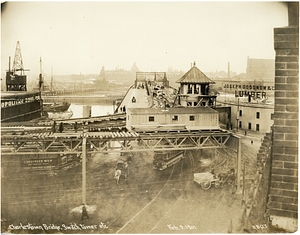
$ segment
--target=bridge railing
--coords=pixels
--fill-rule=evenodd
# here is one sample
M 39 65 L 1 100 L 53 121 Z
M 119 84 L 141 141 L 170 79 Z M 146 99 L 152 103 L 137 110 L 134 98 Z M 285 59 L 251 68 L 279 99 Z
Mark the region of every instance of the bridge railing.
M 79 93 L 93 92 L 97 90 L 96 88 L 83 88 L 77 89 L 73 88 L 75 89 L 65 89 L 53 91 L 48 91 L 42 92 L 42 96 L 52 96 L 63 95 L 67 95 Z
M 271 129 L 271 133 L 266 133 L 257 156 L 257 165 L 258 167 L 254 177 L 251 181 L 249 191 L 245 193 L 242 202 L 242 206 L 240 222 L 241 227 L 239 228 L 241 231 L 245 231 L 253 233 L 257 232 L 260 233 L 268 227 L 269 216 L 267 208 L 269 196 L 271 171 L 272 151 L 273 132 Z

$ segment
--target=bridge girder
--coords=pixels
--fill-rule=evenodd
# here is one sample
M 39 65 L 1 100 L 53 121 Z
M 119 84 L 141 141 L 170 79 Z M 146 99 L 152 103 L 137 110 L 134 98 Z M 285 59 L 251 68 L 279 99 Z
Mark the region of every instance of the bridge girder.
M 152 133 L 128 135 L 124 134 L 98 135 L 94 133 L 89 133 L 73 135 L 49 136 L 45 138 L 28 137 L 17 138 L 19 137 L 7 138 L 2 138 L 1 145 L 1 155 L 8 155 L 41 154 L 59 154 L 63 152 L 66 153 L 82 153 L 82 147 L 83 139 L 86 138 L 87 148 L 87 153 L 104 153 L 116 151 L 123 152 L 159 151 L 184 150 L 212 148 L 225 148 L 225 145 L 232 135 L 232 133 L 224 132 L 218 132 L 204 133 L 200 132 L 176 133 Z M 133 149 L 131 146 L 131 142 L 137 143 Z

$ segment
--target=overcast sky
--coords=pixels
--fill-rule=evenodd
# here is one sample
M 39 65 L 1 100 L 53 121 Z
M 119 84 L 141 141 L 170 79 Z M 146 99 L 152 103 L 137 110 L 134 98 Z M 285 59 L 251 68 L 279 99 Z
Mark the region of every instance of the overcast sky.
M 43 62 L 43 72 L 50 75 L 52 66 L 54 74 L 99 74 L 102 66 L 109 70 L 119 67 L 129 71 L 135 61 L 140 71 L 166 71 L 170 68 L 186 71 L 190 69 L 191 62 L 195 61 L 198 68 L 205 72 L 226 70 L 230 61 L 231 70 L 240 73 L 246 72 L 247 58 L 275 59 L 273 32 L 274 27 L 288 26 L 287 7 L 285 3 L 274 2 L 110 2 L 10 2 L 1 7 L 1 77 L 8 68 L 8 57 L 11 56 L 13 61 L 17 41 L 20 41 L 24 67 L 30 69 L 29 75 L 37 77 L 39 72 L 39 59 L 41 55 Z

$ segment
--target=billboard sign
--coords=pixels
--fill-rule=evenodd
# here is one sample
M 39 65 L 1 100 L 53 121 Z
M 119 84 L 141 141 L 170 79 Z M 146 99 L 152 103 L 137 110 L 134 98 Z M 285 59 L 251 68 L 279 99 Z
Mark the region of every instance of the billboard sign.
M 45 154 L 47 155 L 27 155 L 21 156 L 21 166 L 23 170 L 29 170 L 34 169 L 39 170 L 39 169 L 43 170 L 48 169 L 58 169 L 59 167 L 59 155 L 55 155 L 49 154 L 50 155 Z

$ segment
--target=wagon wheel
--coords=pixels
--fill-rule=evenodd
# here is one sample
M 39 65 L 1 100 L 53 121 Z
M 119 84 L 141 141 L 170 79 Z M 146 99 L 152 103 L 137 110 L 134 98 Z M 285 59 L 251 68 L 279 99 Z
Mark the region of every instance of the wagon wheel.
M 215 181 L 215 188 L 219 188 L 221 184 L 219 181 Z
M 211 182 L 202 182 L 201 185 L 202 189 L 207 190 L 211 187 Z

